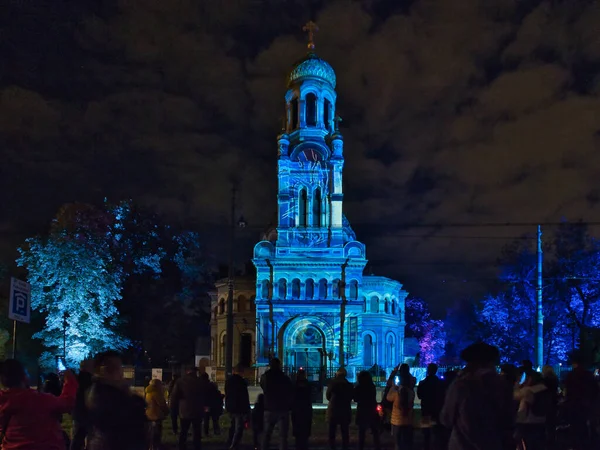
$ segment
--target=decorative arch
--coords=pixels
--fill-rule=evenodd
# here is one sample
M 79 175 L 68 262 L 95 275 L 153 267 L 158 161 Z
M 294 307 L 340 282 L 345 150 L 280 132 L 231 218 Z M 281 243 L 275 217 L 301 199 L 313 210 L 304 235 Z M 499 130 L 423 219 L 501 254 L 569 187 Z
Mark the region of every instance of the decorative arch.
M 351 300 L 355 300 L 358 299 L 358 281 L 356 280 L 351 280 L 349 284 L 349 295 L 348 295 Z
M 390 304 L 389 299 L 386 298 L 384 301 L 384 310 L 385 314 L 389 314 L 390 312 Z
M 323 319 L 317 316 L 303 316 L 292 318 L 282 325 L 279 335 L 280 344 L 279 348 L 286 348 L 292 346 L 293 339 L 298 331 L 304 328 L 311 326 L 315 327 L 323 333 L 324 338 L 324 342 L 323 344 L 325 349 L 333 348 L 335 341 L 334 329 Z
M 391 314 L 395 316 L 397 313 L 397 304 L 396 300 L 393 299 L 391 305 Z
M 287 280 L 284 278 L 280 278 L 278 282 L 278 298 L 282 300 L 285 300 L 287 296 Z

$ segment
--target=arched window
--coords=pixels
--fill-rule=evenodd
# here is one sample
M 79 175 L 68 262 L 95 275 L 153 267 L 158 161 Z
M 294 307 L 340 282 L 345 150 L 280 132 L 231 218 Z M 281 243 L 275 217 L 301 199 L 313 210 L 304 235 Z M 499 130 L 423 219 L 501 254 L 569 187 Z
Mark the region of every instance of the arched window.
M 248 301 L 246 297 L 242 295 L 240 295 L 237 300 L 237 307 L 236 311 L 242 312 L 247 310 L 246 303 L 247 305 Z
M 306 111 L 306 126 L 316 126 L 317 122 L 317 113 L 316 96 L 311 93 L 307 94 L 305 99 Z
M 322 202 L 321 191 L 320 187 L 316 187 L 318 188 L 314 191 L 312 206 L 313 211 L 313 227 L 321 227 L 321 210 Z
M 386 299 L 385 301 L 384 310 L 386 314 L 389 314 L 390 312 L 389 305 L 389 301 Z
M 371 299 L 370 306 L 370 312 L 373 313 L 378 313 L 379 311 L 379 299 L 375 296 L 374 295 Z
M 397 305 L 395 300 L 392 300 L 392 303 L 391 308 L 392 306 L 391 313 L 392 315 L 396 315 L 397 309 Z
M 356 280 L 352 280 L 349 285 L 349 298 L 353 300 L 359 299 L 358 298 L 358 283 Z
M 330 131 L 332 131 L 331 128 L 331 104 L 329 100 L 325 98 L 324 105 L 324 124 L 326 128 Z
M 319 289 L 318 293 L 319 295 L 319 299 L 326 299 L 327 297 L 327 280 L 325 279 L 321 279 L 319 282 Z
M 278 295 L 279 299 L 285 300 L 286 299 L 287 291 L 287 284 L 286 280 L 283 278 L 279 280 L 278 285 Z
M 263 280 L 261 283 L 261 298 L 263 299 L 267 299 L 269 298 L 270 284 L 269 280 Z
M 307 279 L 305 283 L 305 295 L 307 300 L 309 300 L 313 299 L 314 295 L 314 280 L 312 279 Z
M 225 312 L 225 299 L 223 298 L 222 297 L 219 301 L 219 314 L 224 314 Z
M 363 362 L 364 366 L 368 367 L 372 367 L 374 364 L 374 344 L 372 336 L 369 334 L 365 334 L 363 341 Z
M 395 349 L 395 337 L 392 333 L 387 336 L 386 349 L 386 366 L 389 367 L 393 367 L 395 363 L 395 357 L 394 359 Z
M 362 296 L 361 298 L 363 305 L 363 311 L 364 313 L 368 312 L 368 303 L 366 297 Z
M 294 130 L 298 128 L 298 99 L 294 98 L 291 103 L 291 129 Z
M 307 206 L 308 204 L 307 193 L 306 189 L 302 188 L 299 194 L 299 209 L 298 213 L 299 217 L 299 222 L 298 226 L 302 227 L 306 227 L 308 223 L 307 217 L 308 215 L 308 210 Z
M 292 282 L 292 298 L 295 299 L 299 299 L 300 297 L 300 280 L 298 279 L 293 279 Z
M 339 279 L 334 279 L 332 283 L 332 297 L 333 299 L 337 299 L 341 298 L 341 292 L 340 285 L 341 283 Z

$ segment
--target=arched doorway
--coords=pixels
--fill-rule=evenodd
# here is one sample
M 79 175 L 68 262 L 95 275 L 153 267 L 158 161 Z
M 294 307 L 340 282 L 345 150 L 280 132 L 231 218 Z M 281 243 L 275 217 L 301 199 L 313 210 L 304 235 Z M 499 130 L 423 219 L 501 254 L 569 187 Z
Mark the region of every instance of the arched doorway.
M 333 333 L 330 326 L 323 320 L 317 317 L 302 317 L 291 320 L 287 326 L 283 328 L 280 337 L 281 352 L 280 354 L 285 366 L 296 369 L 300 367 L 311 369 L 308 373 L 315 374 L 320 373 L 326 368 L 328 347 L 333 344 Z
M 297 330 L 293 338 L 293 342 L 290 355 L 293 359 L 293 366 L 298 367 L 307 367 L 314 368 L 321 367 L 323 358 L 323 352 L 325 341 L 324 336 L 321 330 L 311 324 Z

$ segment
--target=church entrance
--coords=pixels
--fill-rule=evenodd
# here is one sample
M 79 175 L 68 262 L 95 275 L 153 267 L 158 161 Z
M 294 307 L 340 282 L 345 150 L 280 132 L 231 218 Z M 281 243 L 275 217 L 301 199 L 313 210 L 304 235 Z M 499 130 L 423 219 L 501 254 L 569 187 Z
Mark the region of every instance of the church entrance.
M 310 324 L 298 328 L 293 335 L 290 344 L 286 350 L 287 356 L 287 366 L 297 369 L 302 367 L 310 373 L 319 372 L 324 367 L 326 354 L 325 349 L 325 338 L 323 332 L 315 326 Z

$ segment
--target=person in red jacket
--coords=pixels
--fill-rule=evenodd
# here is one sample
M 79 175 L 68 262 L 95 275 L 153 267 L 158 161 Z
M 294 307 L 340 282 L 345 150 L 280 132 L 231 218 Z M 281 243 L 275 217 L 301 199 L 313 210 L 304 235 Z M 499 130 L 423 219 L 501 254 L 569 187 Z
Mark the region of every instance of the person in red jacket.
M 53 395 L 39 392 L 28 388 L 28 378 L 25 370 L 21 363 L 13 359 L 4 361 L 0 370 L 0 382 L 4 389 L 0 393 L 0 434 L 3 438 L 1 446 L 3 450 L 64 450 L 66 445 L 60 424 L 57 420 L 57 416 L 61 414 L 70 413 L 74 407 L 77 389 L 77 381 L 73 373 L 68 370 L 65 374 L 65 380 L 61 395 L 57 397 Z

